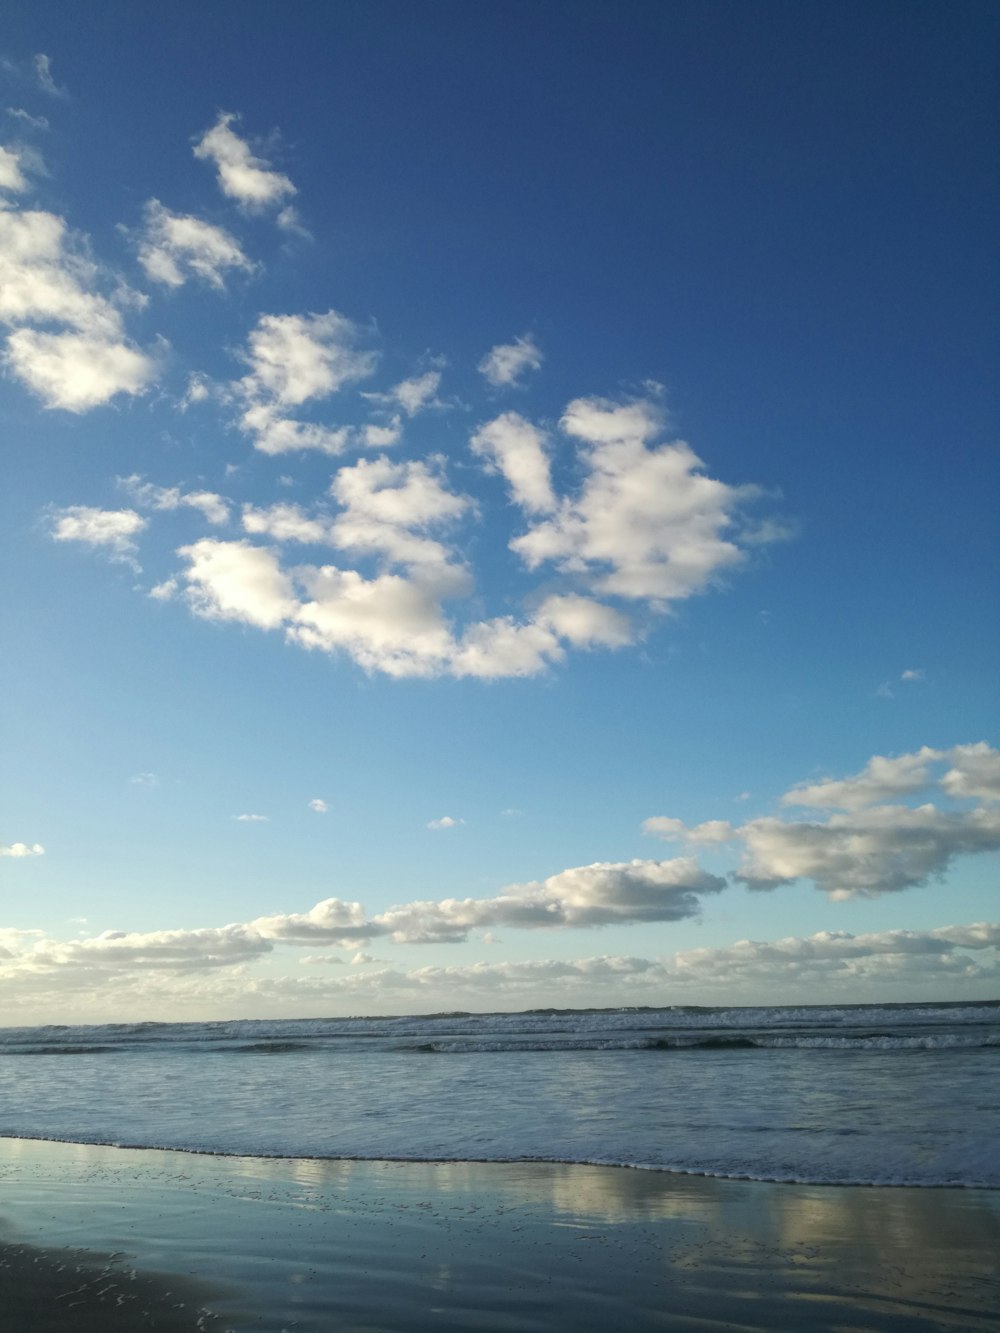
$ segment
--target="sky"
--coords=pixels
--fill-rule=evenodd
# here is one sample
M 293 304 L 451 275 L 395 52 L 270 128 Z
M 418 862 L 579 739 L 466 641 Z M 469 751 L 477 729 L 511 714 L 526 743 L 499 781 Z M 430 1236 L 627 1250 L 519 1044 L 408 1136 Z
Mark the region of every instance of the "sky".
M 21 1024 L 685 1004 L 839 1003 L 1000 998 L 1000 754 L 997 733 L 997 7 L 978 3 L 522 3 L 124 3 L 79 7 L 25 0 L 7 7 L 0 47 L 0 412 L 4 650 L 0 671 L 0 1022 Z

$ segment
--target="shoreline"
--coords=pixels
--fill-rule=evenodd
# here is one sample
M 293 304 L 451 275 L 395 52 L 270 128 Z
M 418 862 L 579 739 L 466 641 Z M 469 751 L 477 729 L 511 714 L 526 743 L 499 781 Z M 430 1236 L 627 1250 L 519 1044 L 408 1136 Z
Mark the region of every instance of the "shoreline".
M 977 1191 L 1000 1194 L 1000 1185 L 956 1181 L 934 1182 L 852 1180 L 844 1181 L 743 1175 L 648 1163 L 593 1160 L 573 1158 L 520 1156 L 516 1157 L 418 1157 L 386 1155 L 366 1156 L 345 1154 L 334 1156 L 313 1153 L 257 1152 L 156 1144 L 139 1144 L 110 1140 L 61 1138 L 19 1133 L 0 1135 L 0 1145 L 12 1142 L 62 1145 L 72 1147 L 105 1149 L 122 1153 L 168 1153 L 209 1159 L 272 1162 L 308 1162 L 333 1165 L 341 1163 L 444 1167 L 463 1165 L 493 1167 L 529 1165 L 643 1172 L 658 1175 L 766 1186 L 817 1189 L 882 1189 L 928 1191 Z
M 245 1157 L 67 1143 L 38 1139 L 0 1139 L 0 1281 L 34 1312 L 30 1326 L 0 1313 L 0 1332 L 67 1333 L 87 1318 L 105 1328 L 302 1331 L 480 1329 L 569 1333 L 576 1330 L 840 1328 L 986 1330 L 1000 1304 L 1000 1191 L 776 1184 L 611 1167 L 538 1163 L 404 1162 Z M 37 1277 L 57 1270 L 84 1268 L 74 1308 Z M 143 1293 L 142 1323 L 130 1297 Z M 49 1290 L 47 1306 L 27 1305 Z

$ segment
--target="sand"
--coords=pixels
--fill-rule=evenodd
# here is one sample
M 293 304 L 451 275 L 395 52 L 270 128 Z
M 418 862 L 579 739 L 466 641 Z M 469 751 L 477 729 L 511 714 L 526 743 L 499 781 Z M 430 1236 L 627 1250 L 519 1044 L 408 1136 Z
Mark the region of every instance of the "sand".
M 455 1329 L 538 1331 L 705 1329 L 996 1329 L 1000 1298 L 1000 1194 L 992 1191 L 822 1187 L 726 1181 L 613 1168 L 544 1164 L 405 1164 L 235 1158 L 0 1139 L 0 1330 L 5 1333 L 122 1329 L 425 1331 Z

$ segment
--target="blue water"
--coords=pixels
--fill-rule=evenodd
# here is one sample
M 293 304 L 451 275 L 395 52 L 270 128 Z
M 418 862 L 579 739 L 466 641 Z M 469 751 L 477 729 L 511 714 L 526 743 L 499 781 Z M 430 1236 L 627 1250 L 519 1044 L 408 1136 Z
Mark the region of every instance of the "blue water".
M 28 1028 L 0 1030 L 0 1135 L 244 1155 L 417 1160 L 539 1160 L 612 1164 L 740 1178 L 823 1183 L 1000 1187 L 1000 1004 L 609 1011 Z

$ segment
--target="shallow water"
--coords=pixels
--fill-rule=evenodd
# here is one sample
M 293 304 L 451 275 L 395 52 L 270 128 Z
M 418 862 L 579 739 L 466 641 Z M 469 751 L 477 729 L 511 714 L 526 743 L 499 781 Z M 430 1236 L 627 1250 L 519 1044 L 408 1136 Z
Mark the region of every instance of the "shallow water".
M 1000 1188 L 1000 1005 L 574 1012 L 235 1023 L 117 1025 L 0 1030 L 0 1135 L 269 1156 L 421 1160 L 537 1160 L 605 1164 L 774 1181 Z
M 224 1157 L 10 1140 L 0 1143 L 0 1244 L 47 1245 L 53 1263 L 65 1245 L 100 1267 L 105 1300 L 142 1291 L 144 1310 L 171 1315 L 173 1329 L 189 1310 L 188 1328 L 329 1333 L 333 1330 L 428 1333 L 441 1329 L 507 1330 L 511 1333 L 602 1333 L 606 1330 L 875 1329 L 907 1333 L 930 1329 L 987 1330 L 1000 1298 L 996 1261 L 1000 1224 L 1000 1196 L 994 1191 L 861 1189 L 772 1185 L 560 1164 L 408 1164 Z M 52 1325 L 63 1333 L 105 1325 L 96 1308 L 89 1323 Z

